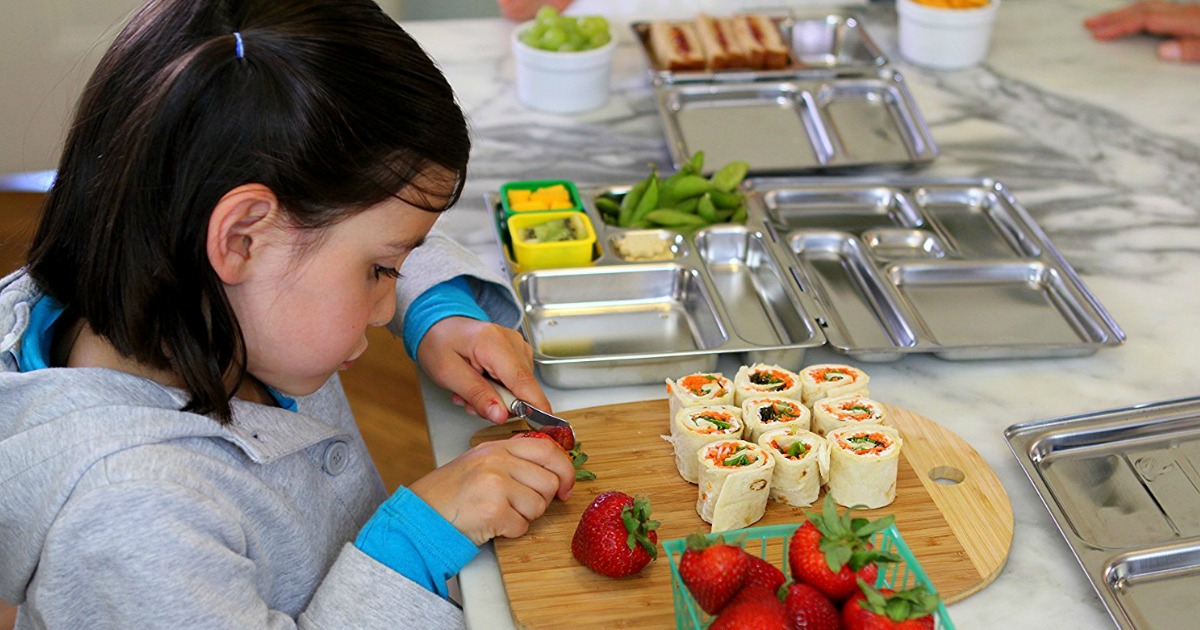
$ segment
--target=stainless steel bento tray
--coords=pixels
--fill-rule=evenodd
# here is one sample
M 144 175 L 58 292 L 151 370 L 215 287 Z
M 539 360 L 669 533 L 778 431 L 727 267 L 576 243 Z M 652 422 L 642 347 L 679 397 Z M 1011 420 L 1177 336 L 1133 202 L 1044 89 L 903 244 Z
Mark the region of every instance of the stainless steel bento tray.
M 648 42 L 649 22 L 635 22 L 631 26 L 644 54 L 674 166 L 680 169 L 696 151 L 704 151 L 708 165 L 720 165 L 736 160 L 747 160 L 754 175 L 790 175 L 868 167 L 909 167 L 933 161 L 939 152 L 902 75 L 889 66 L 888 60 L 853 14 L 838 11 L 814 13 L 810 11 L 772 16 L 792 57 L 789 67 L 779 70 L 672 71 L 660 68 Z
M 1135 406 L 1083 415 L 1014 425 L 1005 430 L 1006 439 L 1118 627 L 1131 629 L 1192 629 L 1197 623 L 1196 589 L 1200 576 L 1200 397 Z
M 739 353 L 744 363 L 767 362 L 798 370 L 806 349 L 825 345 L 861 361 L 891 361 L 913 353 L 929 353 L 950 360 L 1017 357 L 1082 356 L 1125 341 L 1121 330 L 1003 184 L 987 179 L 836 178 L 752 178 L 743 183 L 748 205 L 747 225 L 718 224 L 687 234 L 651 229 L 672 246 L 673 260 L 652 263 L 624 261 L 613 241 L 632 230 L 605 225 L 593 203 L 603 193 L 624 194 L 630 186 L 581 189 L 585 210 L 597 230 L 598 252 L 590 267 L 520 272 L 506 256 L 508 271 L 524 309 L 524 327 L 543 378 L 556 387 L 576 387 L 655 382 L 668 375 L 713 370 L 721 353 Z M 485 199 L 497 219 L 502 215 L 494 192 Z M 505 250 L 503 228 L 496 220 L 498 241 Z
M 769 16 L 780 31 L 784 43 L 788 45 L 791 58 L 787 68 L 775 70 L 754 70 L 738 69 L 685 71 L 665 69 L 658 62 L 649 43 L 650 21 L 636 21 L 630 25 L 647 66 L 651 82 L 657 85 L 730 81 L 785 80 L 799 77 L 832 76 L 870 72 L 889 63 L 887 57 L 868 35 L 857 17 L 847 12 L 797 9 L 785 14 L 773 14 Z
M 900 73 L 886 67 L 866 75 L 772 81 L 673 84 L 656 88 L 656 99 L 674 166 L 679 169 L 696 152 L 703 151 L 708 165 L 719 165 L 740 159 L 748 162 L 751 172 L 759 175 L 799 173 L 822 170 L 872 166 L 907 167 L 932 161 L 937 155 L 937 147 Z

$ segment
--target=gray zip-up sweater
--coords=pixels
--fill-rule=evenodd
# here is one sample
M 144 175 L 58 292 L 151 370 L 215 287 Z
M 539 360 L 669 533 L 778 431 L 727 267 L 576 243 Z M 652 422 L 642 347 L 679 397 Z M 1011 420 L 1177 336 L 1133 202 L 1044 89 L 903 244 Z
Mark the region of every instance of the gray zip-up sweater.
M 133 375 L 106 369 L 43 369 L 24 374 L 17 370 L 15 349 L 28 323 L 29 309 L 43 292 L 20 271 L 0 281 L 0 599 L 20 605 L 16 628 L 336 628 L 459 627 L 464 623 L 458 608 L 365 555 L 350 543 L 387 494 L 361 439 L 339 380 L 335 376 L 318 391 L 299 400 L 296 412 L 234 400 L 232 424 L 224 427 L 206 417 L 181 411 L 186 394 Z M 464 273 L 473 276 L 477 299 L 495 322 L 513 325 L 518 313 L 503 277 L 480 274 L 478 262 L 466 251 L 434 233 L 405 263 L 398 313 L 427 287 Z

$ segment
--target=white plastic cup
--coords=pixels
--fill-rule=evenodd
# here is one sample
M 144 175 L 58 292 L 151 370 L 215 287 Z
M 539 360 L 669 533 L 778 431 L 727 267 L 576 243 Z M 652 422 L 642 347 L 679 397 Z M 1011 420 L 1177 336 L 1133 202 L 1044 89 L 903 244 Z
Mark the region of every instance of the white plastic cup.
M 520 34 L 534 23 L 528 22 L 514 29 L 511 40 L 516 66 L 516 83 L 518 100 L 530 109 L 556 113 L 577 113 L 601 107 L 609 97 L 612 62 L 616 46 L 615 38 L 599 48 L 576 52 L 553 52 L 530 47 L 519 40 Z
M 940 70 L 961 69 L 979 64 L 987 57 L 995 16 L 1001 0 L 990 0 L 985 6 L 977 8 L 941 8 L 921 4 L 912 0 L 896 0 L 898 19 L 898 36 L 900 53 L 907 59 L 917 65 Z

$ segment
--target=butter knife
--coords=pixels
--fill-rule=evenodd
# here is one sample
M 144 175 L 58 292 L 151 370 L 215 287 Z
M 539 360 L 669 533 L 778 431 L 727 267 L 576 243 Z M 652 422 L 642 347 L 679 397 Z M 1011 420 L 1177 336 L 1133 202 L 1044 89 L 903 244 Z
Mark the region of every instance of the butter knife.
M 575 438 L 575 434 L 570 424 L 562 418 L 541 410 L 518 398 L 509 390 L 492 379 L 487 379 L 500 395 L 505 406 L 513 416 L 523 418 L 532 429 L 540 431 L 549 427 L 562 427 L 569 431 L 573 441 Z

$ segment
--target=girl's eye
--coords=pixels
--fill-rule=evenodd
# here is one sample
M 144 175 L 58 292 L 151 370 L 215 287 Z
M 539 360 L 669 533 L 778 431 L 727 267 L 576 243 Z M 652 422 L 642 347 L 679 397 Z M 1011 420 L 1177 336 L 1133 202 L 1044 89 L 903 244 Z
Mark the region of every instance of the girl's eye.
M 378 280 L 382 277 L 386 277 L 395 280 L 402 278 L 400 271 L 394 267 L 379 265 L 374 265 L 373 270 L 374 278 Z

